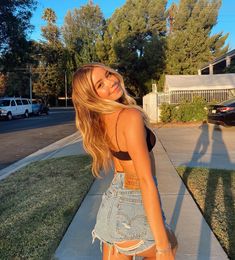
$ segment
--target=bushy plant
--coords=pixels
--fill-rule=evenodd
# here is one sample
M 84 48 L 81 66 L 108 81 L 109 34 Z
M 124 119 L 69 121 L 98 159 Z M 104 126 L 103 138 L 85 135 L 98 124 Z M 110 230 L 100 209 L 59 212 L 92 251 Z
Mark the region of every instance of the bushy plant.
M 173 122 L 171 121 L 182 122 L 201 121 L 206 120 L 208 108 L 208 104 L 207 103 L 202 97 L 197 96 L 193 98 L 192 102 L 191 102 L 187 100 L 182 101 L 179 105 L 175 105 L 164 103 L 160 106 L 161 112 L 160 118 L 162 122 Z
M 172 114 L 175 106 L 171 104 L 166 103 L 162 103 L 160 107 L 161 112 L 160 117 L 161 121 L 165 123 L 173 121 L 172 120 Z
M 172 118 L 176 121 L 184 122 L 197 121 L 201 121 L 205 120 L 207 115 L 206 102 L 202 97 L 194 97 L 192 101 L 192 102 L 185 100 L 177 106 L 174 110 L 172 114 Z

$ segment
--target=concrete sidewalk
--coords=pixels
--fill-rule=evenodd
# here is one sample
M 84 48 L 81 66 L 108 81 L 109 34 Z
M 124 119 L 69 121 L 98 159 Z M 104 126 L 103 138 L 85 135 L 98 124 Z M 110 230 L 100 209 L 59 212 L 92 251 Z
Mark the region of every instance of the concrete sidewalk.
M 200 260 L 217 259 L 219 260 L 228 259 L 225 253 L 219 243 L 202 216 L 197 206 L 178 175 L 160 141 L 159 140 L 153 150 L 155 155 L 156 167 L 156 173 L 159 184 L 159 189 L 168 223 L 172 226 L 177 236 L 179 243 L 179 247 L 176 259 L 181 260 Z M 69 260 L 102 259 L 99 247 L 99 243 L 98 239 L 93 245 L 91 243 L 92 239 L 91 232 L 95 223 L 95 219 L 101 200 L 101 196 L 108 186 L 112 178 L 112 173 L 103 180 L 96 180 L 90 190 L 74 218 L 60 244 L 55 253 L 56 259 L 63 260 Z
M 168 222 L 172 227 L 175 232 L 179 242 L 179 247 L 176 259 L 181 260 L 200 260 L 217 259 L 219 260 L 228 259 L 222 248 L 202 216 L 197 206 L 178 175 L 165 149 L 160 140 L 158 140 L 156 145 L 153 150 L 155 156 L 156 166 L 156 173 L 159 185 L 159 190 L 161 195 L 163 206 Z M 101 196 L 108 186 L 112 178 L 112 172 L 104 179 L 95 181 L 75 216 L 55 253 L 55 259 L 64 260 L 97 260 L 102 259 L 99 247 L 99 243 L 98 239 L 92 246 L 91 242 L 92 240 L 91 231 L 94 225 L 97 212 L 101 200 Z M 0 171 L 0 180 L 6 177 L 11 173 L 20 168 L 33 161 L 62 156 L 85 153 L 82 147 L 81 138 L 76 133 L 51 145 Z

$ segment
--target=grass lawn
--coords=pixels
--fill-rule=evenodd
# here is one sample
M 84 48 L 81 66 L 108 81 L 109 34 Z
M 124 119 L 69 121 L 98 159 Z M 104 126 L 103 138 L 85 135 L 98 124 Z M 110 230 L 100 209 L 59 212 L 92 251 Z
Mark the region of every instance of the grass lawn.
M 12 259 L 16 260 L 21 259 L 50 259 L 54 253 L 75 214 L 94 179 L 91 172 L 91 158 L 87 155 L 71 156 L 46 160 L 33 163 L 14 173 L 0 182 L 0 259 Z
M 235 171 L 201 168 L 178 167 L 177 170 L 179 174 L 188 188 L 192 195 L 196 201 L 204 216 L 207 222 L 210 226 L 228 255 L 231 259 L 235 260 Z

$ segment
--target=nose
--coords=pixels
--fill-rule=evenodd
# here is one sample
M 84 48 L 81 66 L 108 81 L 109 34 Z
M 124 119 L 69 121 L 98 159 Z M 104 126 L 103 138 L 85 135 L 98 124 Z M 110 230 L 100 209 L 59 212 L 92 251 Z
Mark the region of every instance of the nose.
M 106 82 L 109 86 L 111 83 L 112 88 L 117 86 L 118 82 L 118 80 L 112 77 L 111 78 L 107 78 L 106 81 Z

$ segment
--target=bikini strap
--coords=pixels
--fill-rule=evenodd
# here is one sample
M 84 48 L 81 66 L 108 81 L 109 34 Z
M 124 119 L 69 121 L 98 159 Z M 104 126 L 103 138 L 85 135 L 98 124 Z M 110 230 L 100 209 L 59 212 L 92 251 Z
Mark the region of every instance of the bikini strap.
M 121 113 L 124 109 L 125 108 L 121 109 L 121 110 L 118 115 L 117 117 L 115 130 L 116 132 L 116 142 L 119 149 L 120 152 L 120 148 L 118 144 L 117 137 L 117 124 L 119 117 Z

